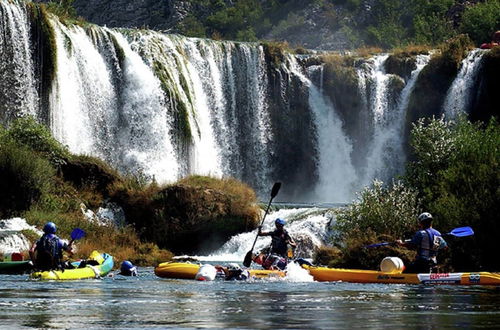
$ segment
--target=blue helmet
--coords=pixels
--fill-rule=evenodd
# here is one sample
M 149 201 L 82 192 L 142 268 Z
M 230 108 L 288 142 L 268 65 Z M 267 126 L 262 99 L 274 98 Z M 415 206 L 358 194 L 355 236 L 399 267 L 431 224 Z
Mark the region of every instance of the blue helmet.
M 122 272 L 131 271 L 135 268 L 131 262 L 127 260 L 122 262 L 120 269 Z
M 44 226 L 43 228 L 43 232 L 47 234 L 55 234 L 57 229 L 55 224 L 52 222 L 47 222 Z
M 284 219 L 278 218 L 275 220 L 275 224 L 278 225 L 284 226 L 286 223 L 286 221 Z

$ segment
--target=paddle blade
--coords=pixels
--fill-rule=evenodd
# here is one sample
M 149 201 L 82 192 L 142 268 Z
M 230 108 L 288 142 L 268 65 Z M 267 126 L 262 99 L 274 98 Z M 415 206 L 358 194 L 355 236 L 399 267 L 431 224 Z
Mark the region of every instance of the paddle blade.
M 251 250 L 249 251 L 248 251 L 244 259 L 243 264 L 246 267 L 250 267 L 252 261 L 252 257 L 253 251 Z
M 468 227 L 461 227 L 453 229 L 448 235 L 452 235 L 458 237 L 463 237 L 470 236 L 474 235 L 474 232 L 472 228 L 467 226 Z
M 73 241 L 76 240 L 83 238 L 86 235 L 85 231 L 79 228 L 75 228 L 71 233 L 71 238 Z
M 272 188 L 271 194 L 271 198 L 274 198 L 278 193 L 281 187 L 281 182 L 278 182 L 274 183 L 274 184 Z

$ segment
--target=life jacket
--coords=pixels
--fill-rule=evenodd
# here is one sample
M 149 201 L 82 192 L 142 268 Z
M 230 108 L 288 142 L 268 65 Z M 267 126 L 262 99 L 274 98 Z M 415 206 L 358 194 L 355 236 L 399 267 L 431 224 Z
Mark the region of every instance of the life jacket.
M 422 239 L 418 248 L 417 253 L 418 258 L 426 260 L 430 260 L 435 261 L 436 257 L 438 251 L 441 247 L 443 240 L 440 233 L 431 228 L 419 231 L 422 236 Z
M 271 253 L 280 255 L 281 256 L 286 257 L 287 255 L 287 238 L 289 237 L 287 231 L 283 229 L 284 230 L 276 230 L 272 233 L 271 238 L 272 236 L 271 247 Z
M 60 269 L 61 267 L 62 252 L 59 246 L 59 239 L 57 236 L 44 234 L 37 243 L 37 248 L 36 267 L 41 270 L 47 270 Z

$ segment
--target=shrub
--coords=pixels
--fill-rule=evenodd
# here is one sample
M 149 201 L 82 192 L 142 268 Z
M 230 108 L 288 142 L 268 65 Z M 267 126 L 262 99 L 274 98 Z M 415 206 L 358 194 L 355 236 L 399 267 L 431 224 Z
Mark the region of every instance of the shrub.
M 3 138 L 0 144 L 0 174 L 2 178 L 0 181 L 0 217 L 7 217 L 16 215 L 25 210 L 48 194 L 52 187 L 55 174 L 55 170 L 48 161 L 36 155 L 27 147 L 18 145 L 11 140 Z
M 498 171 L 500 131 L 499 123 L 493 118 L 485 128 L 480 124 L 473 124 L 461 117 L 457 123 L 446 123 L 441 119 L 417 122 L 413 130 L 411 142 L 416 160 L 409 164 L 406 178 L 407 182 L 418 190 L 422 198 L 424 208 L 435 216 L 437 227 L 449 229 L 459 226 L 472 226 L 476 232 L 475 236 L 468 239 L 460 239 L 451 251 L 454 265 L 461 270 L 483 269 L 496 270 L 500 269 L 500 263 L 494 252 L 496 248 L 496 238 L 500 233 L 500 224 L 497 219 L 500 211 L 500 171 Z
M 394 182 L 390 187 L 385 187 L 381 181 L 374 180 L 372 187 L 367 187 L 360 193 L 357 201 L 338 211 L 337 220 L 333 227 L 337 232 L 337 237 L 341 239 L 351 238 L 355 237 L 362 238 L 369 233 L 376 235 L 384 234 L 394 238 L 401 238 L 415 226 L 416 222 L 416 217 L 419 211 L 419 202 L 416 191 L 406 186 L 400 181 Z
M 37 153 L 41 153 L 43 157 L 51 161 L 52 164 L 57 165 L 64 164 L 69 156 L 69 152 L 68 149 L 55 139 L 52 136 L 49 130 L 43 125 L 36 122 L 33 118 L 28 116 L 29 117 L 23 117 L 13 121 L 6 134 L 6 136 L 10 138 L 17 143 L 30 148 Z
M 462 21 L 460 27 L 461 33 L 467 33 L 478 46 L 483 42 L 489 42 L 491 39 L 491 34 L 495 31 L 500 29 L 500 1 L 496 0 L 490 0 L 468 7 L 463 14 Z
M 262 44 L 266 58 L 266 62 L 271 64 L 272 67 L 276 69 L 279 68 L 285 59 L 285 53 L 288 51 L 289 47 L 288 43 L 284 42 L 264 42 Z

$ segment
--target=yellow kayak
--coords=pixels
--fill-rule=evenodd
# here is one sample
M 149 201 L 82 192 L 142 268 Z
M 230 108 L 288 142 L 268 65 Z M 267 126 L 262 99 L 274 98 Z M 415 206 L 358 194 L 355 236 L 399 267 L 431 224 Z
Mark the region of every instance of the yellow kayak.
M 200 264 L 187 263 L 181 262 L 167 262 L 159 264 L 154 271 L 157 276 L 162 278 L 183 279 L 194 279 L 199 270 L 201 266 Z M 285 272 L 281 271 L 274 270 L 270 270 L 248 269 L 251 277 L 256 278 L 285 277 Z
M 404 284 L 440 284 L 473 285 L 500 285 L 500 273 L 480 272 L 454 273 L 423 273 L 419 274 L 403 273 L 396 273 L 366 270 L 344 269 L 308 266 L 302 266 L 306 268 L 316 281 L 339 281 L 357 283 L 381 283 Z
M 113 261 L 113 257 L 105 253 L 101 253 L 97 251 L 93 251 L 87 260 L 95 260 L 99 265 L 86 265 L 85 267 L 79 268 L 59 270 L 55 270 L 39 272 L 35 272 L 31 274 L 31 279 L 54 280 L 67 280 L 90 279 L 106 276 L 112 269 L 114 264 Z M 79 261 L 72 264 L 76 267 L 78 267 Z

